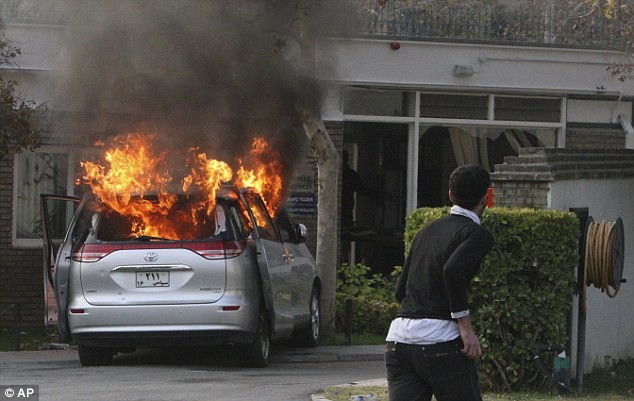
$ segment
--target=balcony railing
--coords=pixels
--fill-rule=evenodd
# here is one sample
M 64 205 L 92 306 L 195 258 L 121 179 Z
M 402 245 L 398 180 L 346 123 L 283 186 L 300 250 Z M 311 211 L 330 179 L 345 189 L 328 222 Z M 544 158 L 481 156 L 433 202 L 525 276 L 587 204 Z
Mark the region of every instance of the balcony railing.
M 574 11 L 567 0 L 498 0 L 497 5 L 479 5 L 439 0 L 348 0 L 359 6 L 356 16 L 350 16 L 351 22 L 348 26 L 355 26 L 354 31 L 349 31 L 345 34 L 381 37 L 394 37 L 419 40 L 458 41 L 493 43 L 511 45 L 546 45 L 558 47 L 574 47 L 627 50 L 632 22 L 616 18 L 607 18 L 600 12 L 590 13 L 580 0 Z M 57 0 L 53 1 L 31 0 L 1 0 L 0 5 L 0 16 L 5 22 L 47 24 L 67 24 L 69 16 L 81 11 L 82 0 Z
M 444 1 L 402 1 L 364 0 L 364 18 L 367 22 L 363 33 L 369 35 L 445 41 L 468 41 L 494 43 L 510 45 L 524 44 L 531 45 L 549 45 L 559 47 L 574 47 L 627 50 L 630 22 L 618 18 L 608 19 L 601 13 L 581 7 L 573 11 L 565 1 L 553 0 L 531 1 L 519 0 L 501 5 L 488 5 L 448 4 Z

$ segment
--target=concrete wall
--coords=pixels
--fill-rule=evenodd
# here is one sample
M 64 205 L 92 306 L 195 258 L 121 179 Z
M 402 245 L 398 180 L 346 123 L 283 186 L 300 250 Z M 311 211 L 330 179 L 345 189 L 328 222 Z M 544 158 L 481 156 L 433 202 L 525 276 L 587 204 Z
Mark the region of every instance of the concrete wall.
M 595 222 L 606 221 L 615 221 L 619 216 L 624 220 L 625 260 L 623 277 L 629 281 L 622 285 L 619 294 L 614 298 L 610 298 L 595 287 L 587 288 L 586 342 L 585 351 L 585 371 L 589 372 L 594 365 L 603 365 L 606 361 L 606 356 L 617 359 L 634 356 L 634 271 L 634 176 L 625 178 L 590 179 L 558 180 L 550 184 L 550 209 L 569 210 L 569 208 L 585 207 L 589 208 L 589 214 Z M 573 350 L 576 350 L 576 336 L 573 336 Z M 575 313 L 573 328 L 577 328 L 577 317 Z M 577 311 L 577 298 L 573 310 Z
M 452 90 L 461 89 L 522 93 L 606 96 L 634 96 L 634 80 L 619 81 L 606 70 L 606 65 L 619 59 L 617 54 L 605 51 L 522 46 L 507 46 L 461 43 L 451 43 L 416 41 L 401 41 L 399 50 L 392 50 L 389 40 L 332 38 L 323 40 L 319 43 L 317 58 L 320 62 L 316 71 L 324 81 L 345 84 L 440 89 Z M 474 73 L 469 76 L 455 76 L 453 72 L 456 65 L 470 66 Z

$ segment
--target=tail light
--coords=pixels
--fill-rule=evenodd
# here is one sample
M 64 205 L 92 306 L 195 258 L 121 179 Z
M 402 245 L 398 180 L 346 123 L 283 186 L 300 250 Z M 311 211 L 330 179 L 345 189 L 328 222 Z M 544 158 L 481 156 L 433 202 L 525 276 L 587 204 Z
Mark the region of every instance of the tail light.
M 202 241 L 200 242 L 196 242 L 185 244 L 182 246 L 193 251 L 207 259 L 215 260 L 216 259 L 226 259 L 238 256 L 245 250 L 245 243 L 242 241 Z
M 109 254 L 115 251 L 122 249 L 122 245 L 118 244 L 84 244 L 77 248 L 76 248 L 72 254 L 72 258 L 74 261 L 88 263 L 94 262 L 98 261 Z
M 231 258 L 239 256 L 245 249 L 245 241 L 197 241 L 199 242 L 176 243 L 172 242 L 145 244 L 134 243 L 124 244 L 84 244 L 75 249 L 72 254 L 72 259 L 78 262 L 89 263 L 96 262 L 113 252 L 120 250 L 145 249 L 168 249 L 181 248 L 188 249 L 210 260 Z

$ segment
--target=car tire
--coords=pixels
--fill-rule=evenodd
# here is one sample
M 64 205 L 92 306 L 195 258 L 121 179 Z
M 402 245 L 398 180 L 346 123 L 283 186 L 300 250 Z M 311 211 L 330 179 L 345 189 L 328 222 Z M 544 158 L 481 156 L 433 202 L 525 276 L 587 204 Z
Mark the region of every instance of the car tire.
M 258 317 L 258 322 L 255 339 L 249 344 L 244 347 L 243 352 L 244 360 L 245 364 L 251 367 L 256 367 L 260 368 L 268 366 L 270 356 L 271 340 L 270 327 L 268 315 L 265 309 L 261 308 Z
M 294 334 L 294 341 L 297 345 L 308 348 L 312 348 L 318 346 L 321 332 L 321 317 L 320 294 L 317 287 L 313 285 L 309 305 L 309 322 L 308 327 L 298 330 Z
M 113 360 L 114 353 L 112 349 L 108 348 L 85 346 L 87 345 L 78 345 L 78 351 L 80 362 L 83 366 L 107 366 L 112 364 Z

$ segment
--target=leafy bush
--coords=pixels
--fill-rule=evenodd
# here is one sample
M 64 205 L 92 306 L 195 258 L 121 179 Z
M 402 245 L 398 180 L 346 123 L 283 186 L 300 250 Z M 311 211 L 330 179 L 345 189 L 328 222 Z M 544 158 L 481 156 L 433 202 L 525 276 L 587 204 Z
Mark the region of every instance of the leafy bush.
M 480 336 L 483 354 L 479 364 L 484 383 L 490 383 L 496 389 L 511 390 L 535 385 L 541 379 L 533 359 L 535 349 L 542 344 L 565 344 L 567 339 L 566 326 L 566 313 L 571 305 L 575 279 L 574 274 L 578 258 L 579 222 L 573 213 L 549 210 L 491 208 L 484 213 L 483 226 L 489 229 L 495 237 L 495 247 L 486 257 L 471 289 L 470 300 L 473 311 L 473 321 L 476 331 Z M 448 213 L 448 208 L 421 208 L 408 216 L 405 237 L 405 250 L 409 253 L 411 242 L 416 233 L 429 222 Z
M 342 332 L 346 326 L 346 301 L 351 301 L 352 310 L 351 329 L 353 333 L 362 334 L 386 335 L 391 321 L 395 317 L 399 306 L 394 297 L 394 287 L 396 279 L 400 273 L 400 268 L 396 268 L 389 278 L 378 274 L 370 275 L 370 267 L 363 264 L 344 264 L 338 268 L 335 326 L 337 331 Z

